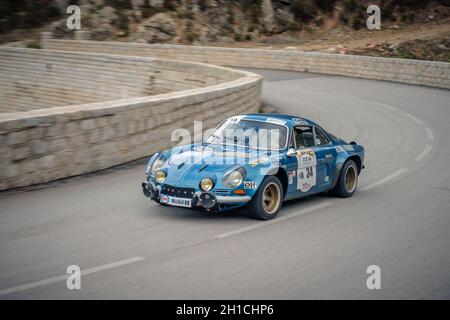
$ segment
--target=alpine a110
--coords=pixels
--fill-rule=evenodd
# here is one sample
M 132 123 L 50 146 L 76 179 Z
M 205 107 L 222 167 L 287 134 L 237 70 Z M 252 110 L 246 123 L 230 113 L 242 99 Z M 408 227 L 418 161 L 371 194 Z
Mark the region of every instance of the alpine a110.
M 250 114 L 234 116 L 225 120 L 201 142 L 177 147 L 155 154 L 149 159 L 146 169 L 145 180 L 142 185 L 144 195 L 160 204 L 189 208 L 201 208 L 211 211 L 223 211 L 246 206 L 252 217 L 263 220 L 268 220 L 276 217 L 284 201 L 325 192 L 341 197 L 350 197 L 356 191 L 359 175 L 364 167 L 364 147 L 354 142 L 348 143 L 328 132 L 316 123 L 305 118 L 280 114 Z

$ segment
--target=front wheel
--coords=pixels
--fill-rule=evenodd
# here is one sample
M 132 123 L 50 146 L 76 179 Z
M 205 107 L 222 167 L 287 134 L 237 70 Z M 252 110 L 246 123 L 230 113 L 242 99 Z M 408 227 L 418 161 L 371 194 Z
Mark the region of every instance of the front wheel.
M 256 219 L 263 220 L 269 220 L 274 219 L 277 215 L 281 206 L 283 199 L 283 191 L 282 186 L 278 178 L 274 176 L 267 176 L 263 181 L 257 192 L 247 206 L 249 212 L 252 217 Z
M 353 160 L 349 160 L 345 162 L 345 163 L 340 173 L 339 180 L 334 188 L 330 193 L 339 197 L 346 198 L 352 196 L 357 187 L 358 179 L 358 168 Z

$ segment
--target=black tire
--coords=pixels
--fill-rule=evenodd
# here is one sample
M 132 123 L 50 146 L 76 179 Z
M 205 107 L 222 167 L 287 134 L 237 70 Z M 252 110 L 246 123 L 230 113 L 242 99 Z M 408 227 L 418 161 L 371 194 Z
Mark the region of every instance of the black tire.
M 335 196 L 344 198 L 351 197 L 356 189 L 358 182 L 358 178 L 359 172 L 357 166 L 353 160 L 347 160 L 344 164 L 340 173 L 338 181 L 335 187 L 331 190 L 331 194 L 335 195 Z
M 278 178 L 274 176 L 268 176 L 264 178 L 257 192 L 253 197 L 251 201 L 247 205 L 247 209 L 250 215 L 254 218 L 260 220 L 269 220 L 274 219 L 277 215 L 282 205 L 284 195 L 282 186 Z M 272 203 L 270 199 L 263 203 L 263 199 L 265 195 L 266 191 L 266 195 L 273 194 L 274 199 Z

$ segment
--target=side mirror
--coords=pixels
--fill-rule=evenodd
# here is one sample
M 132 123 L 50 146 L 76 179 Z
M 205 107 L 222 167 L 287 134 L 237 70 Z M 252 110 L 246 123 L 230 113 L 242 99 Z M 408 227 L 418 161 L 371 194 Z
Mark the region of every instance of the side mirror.
M 293 157 L 297 155 L 297 151 L 293 148 L 289 148 L 287 152 L 287 156 L 289 157 Z

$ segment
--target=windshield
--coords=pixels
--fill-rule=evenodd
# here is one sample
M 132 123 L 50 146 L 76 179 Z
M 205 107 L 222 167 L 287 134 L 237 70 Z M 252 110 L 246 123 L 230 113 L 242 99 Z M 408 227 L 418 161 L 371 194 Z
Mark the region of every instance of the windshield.
M 237 117 L 233 117 L 223 122 L 206 140 L 207 143 L 217 144 L 234 145 L 253 149 L 276 150 L 280 150 L 285 148 L 287 143 L 287 127 L 285 126 L 268 122 L 251 120 L 242 120 Z

